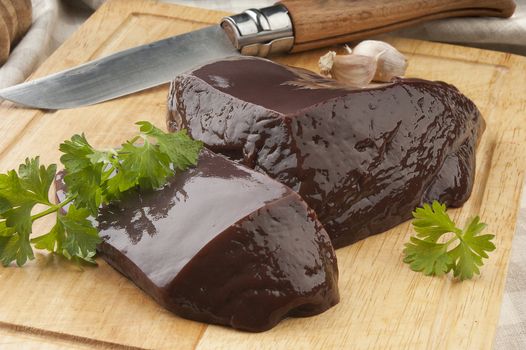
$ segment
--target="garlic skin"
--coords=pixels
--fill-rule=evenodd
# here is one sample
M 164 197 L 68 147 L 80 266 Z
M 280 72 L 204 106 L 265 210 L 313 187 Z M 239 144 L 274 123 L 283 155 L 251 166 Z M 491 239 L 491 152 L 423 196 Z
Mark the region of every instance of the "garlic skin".
M 329 76 L 334 64 L 334 59 L 336 56 L 336 52 L 332 51 L 329 51 L 329 52 L 321 57 L 320 58 L 318 63 L 320 71 L 321 74 L 325 76 Z
M 377 68 L 376 74 L 374 76 L 373 80 L 381 82 L 390 82 L 395 77 L 404 76 L 408 65 L 406 57 L 395 48 L 389 44 L 385 42 L 373 40 L 366 40 L 358 44 L 353 50 L 353 54 L 371 57 L 378 57 Z
M 353 54 L 341 55 L 336 55 L 335 51 L 330 51 L 319 59 L 319 66 L 321 74 L 325 76 L 331 77 L 336 80 L 351 86 L 358 87 L 365 87 L 371 82 L 377 69 L 377 57 L 371 57 Z

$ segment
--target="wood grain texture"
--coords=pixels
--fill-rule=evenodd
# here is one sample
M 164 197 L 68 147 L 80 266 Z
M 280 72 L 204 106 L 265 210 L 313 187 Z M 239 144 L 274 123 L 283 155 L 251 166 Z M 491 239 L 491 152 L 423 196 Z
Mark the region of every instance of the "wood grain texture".
M 10 45 L 11 41 L 8 27 L 3 17 L 1 15 L 0 18 L 0 65 L 2 65 L 7 59 L 9 55 L 10 51 Z
M 236 349 L 357 348 L 490 349 L 498 320 L 508 261 L 526 163 L 526 58 L 507 54 L 417 41 L 390 38 L 390 42 L 409 57 L 409 76 L 445 80 L 455 85 L 478 105 L 488 124 L 477 154 L 477 173 L 473 195 L 463 208 L 450 211 L 460 222 L 479 212 L 496 236 L 497 248 L 483 268 L 481 277 L 460 283 L 447 278 L 429 278 L 413 272 L 402 261 L 402 248 L 412 231 L 407 223 L 337 251 L 340 273 L 341 303 L 324 314 L 310 318 L 286 320 L 271 331 L 259 334 L 250 334 L 182 319 L 162 309 L 145 294 L 100 259 L 98 268 L 79 268 L 52 256 L 38 255 L 36 260 L 21 268 L 0 268 L 0 332 L 8 332 L 13 342 L 41 341 L 51 348 L 71 344 L 83 348 L 134 346 L 139 348 L 190 349 Z M 134 121 L 143 119 L 165 125 L 167 85 L 102 104 L 65 111 L 47 112 L 18 108 L 7 102 L 0 104 L 0 172 L 15 167 L 27 156 L 41 155 L 43 163 L 59 162 L 58 144 L 75 133 L 84 132 L 96 147 L 115 146 L 135 133 Z M 35 77 L 57 71 L 115 51 L 197 28 L 209 23 L 217 23 L 224 13 L 160 4 L 144 0 L 114 0 L 107 3 L 36 72 Z M 315 70 L 319 57 L 326 49 L 276 58 L 281 62 Z
M 117 344 L 106 343 L 95 341 L 91 339 L 81 339 L 81 341 L 76 337 L 71 336 L 66 337 L 42 330 L 38 331 L 34 330 L 30 331 L 23 327 L 18 327 L 4 324 L 0 331 L 0 349 L 5 350 L 71 350 L 110 349 L 114 349 L 118 350 L 131 348 Z
M 508 17 L 512 15 L 515 8 L 514 0 L 399 0 L 395 1 L 377 0 L 282 0 L 281 3 L 286 6 L 292 16 L 295 38 L 293 51 L 298 52 L 361 39 L 428 21 L 443 18 L 466 16 L 485 16 Z
M 12 37 L 12 43 L 14 44 L 18 42 L 25 34 L 28 30 L 32 23 L 32 5 L 31 0 L 10 0 L 15 10 L 17 17 L 17 28 L 16 33 L 14 37 Z
M 0 17 L 2 17 L 8 29 L 9 35 L 10 40 L 14 39 L 18 28 L 18 22 L 15 7 L 12 5 L 11 0 L 0 0 Z

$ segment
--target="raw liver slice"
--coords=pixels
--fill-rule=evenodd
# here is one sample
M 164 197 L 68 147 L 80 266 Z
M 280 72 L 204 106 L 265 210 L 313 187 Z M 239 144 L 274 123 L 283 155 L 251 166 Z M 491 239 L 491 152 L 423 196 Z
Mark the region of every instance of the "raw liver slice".
M 297 191 L 318 216 L 336 247 L 342 247 L 373 234 L 382 232 L 408 219 L 416 206 L 436 199 L 450 206 L 461 206 L 471 194 L 475 168 L 475 148 L 485 125 L 476 106 L 454 87 L 445 83 L 413 79 L 397 79 L 380 87 L 365 89 L 351 89 L 308 71 L 280 65 L 267 60 L 245 57 L 215 62 L 178 76 L 171 84 L 168 103 L 168 125 L 170 129 L 186 128 L 193 137 L 204 142 L 206 146 L 276 179 Z
M 122 200 L 102 208 L 97 219 L 99 232 L 104 241 L 97 248 L 103 259 L 134 282 L 164 307 L 186 318 L 211 323 L 226 325 L 249 331 L 263 331 L 271 328 L 284 318 L 290 316 L 308 316 L 321 313 L 339 302 L 337 282 L 338 273 L 335 255 L 329 237 L 314 213 L 296 193 L 271 178 L 230 161 L 205 149 L 201 154 L 197 167 L 176 175 L 170 183 L 160 191 L 132 192 Z M 59 200 L 63 195 L 64 184 L 58 179 L 57 184 Z

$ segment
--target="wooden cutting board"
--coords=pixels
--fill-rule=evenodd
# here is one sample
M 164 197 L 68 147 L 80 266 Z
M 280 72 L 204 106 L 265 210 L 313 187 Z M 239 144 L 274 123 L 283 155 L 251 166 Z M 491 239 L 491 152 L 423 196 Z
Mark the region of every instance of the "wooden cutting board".
M 218 349 L 378 348 L 491 349 L 497 324 L 526 162 L 526 58 L 507 54 L 425 42 L 390 38 L 391 42 L 409 57 L 409 76 L 449 81 L 476 102 L 488 123 L 478 151 L 476 183 L 470 200 L 460 209 L 450 211 L 460 223 L 478 212 L 496 235 L 497 249 L 483 268 L 481 277 L 460 283 L 448 277 L 432 278 L 412 272 L 402 261 L 402 248 L 412 231 L 407 223 L 338 251 L 341 303 L 319 316 L 301 319 L 288 319 L 269 332 L 251 334 L 182 319 L 164 310 L 130 282 L 99 259 L 99 267 L 81 269 L 54 256 L 42 255 L 22 268 L 0 268 L 0 348 L 85 348 L 126 347 L 180 349 Z M 157 88 L 91 107 L 52 112 L 17 108 L 6 102 L 0 105 L 0 168 L 2 172 L 17 166 L 27 156 L 40 155 L 44 163 L 59 162 L 58 144 L 75 133 L 85 132 L 89 140 L 98 147 L 113 147 L 136 133 L 135 121 L 145 119 L 162 126 L 165 121 L 167 86 Z M 138 0 L 112 0 L 105 5 L 38 69 L 34 77 L 46 75 L 116 51 L 201 27 L 209 23 L 217 23 L 223 13 Z M 318 57 L 327 50 L 279 58 L 278 61 L 315 70 Z

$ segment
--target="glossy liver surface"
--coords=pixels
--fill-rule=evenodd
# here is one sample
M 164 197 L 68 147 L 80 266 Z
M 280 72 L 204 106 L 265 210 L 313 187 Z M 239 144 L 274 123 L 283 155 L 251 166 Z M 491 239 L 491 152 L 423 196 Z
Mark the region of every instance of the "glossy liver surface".
M 168 126 L 172 129 L 186 128 L 193 137 L 202 141 L 210 148 L 274 178 L 294 189 L 318 215 L 336 247 L 341 247 L 376 233 L 382 232 L 410 218 L 412 210 L 424 202 L 438 200 L 449 206 L 461 206 L 471 193 L 474 178 L 476 146 L 484 128 L 484 122 L 476 106 L 454 87 L 445 83 L 413 79 L 396 79 L 392 82 L 375 88 L 361 89 L 349 88 L 305 70 L 280 65 L 267 60 L 252 58 L 234 58 L 212 63 L 177 77 L 171 84 L 168 103 Z
M 201 154 L 197 167 L 177 175 L 161 190 L 146 192 L 132 192 L 120 201 L 101 208 L 97 222 L 103 242 L 98 248 L 100 255 L 111 265 L 133 281 L 166 308 L 184 317 L 204 322 L 226 325 L 249 331 L 263 331 L 273 327 L 282 319 L 289 316 L 309 316 L 323 312 L 338 302 L 338 273 L 335 255 L 329 238 L 315 214 L 295 192 L 266 176 L 234 163 L 205 149 Z M 60 179 L 57 183 L 59 200 L 63 193 L 63 184 Z

